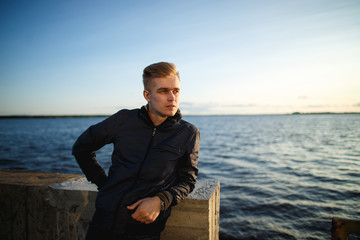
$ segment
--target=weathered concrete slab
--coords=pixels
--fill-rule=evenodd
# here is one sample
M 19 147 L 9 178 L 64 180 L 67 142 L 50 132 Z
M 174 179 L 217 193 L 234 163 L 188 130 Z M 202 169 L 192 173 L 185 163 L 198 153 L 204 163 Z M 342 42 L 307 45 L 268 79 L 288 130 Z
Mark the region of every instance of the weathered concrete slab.
M 82 175 L 65 174 L 59 173 L 37 172 L 18 170 L 0 170 L 0 183 L 6 184 L 28 186 L 48 186 L 55 183 L 60 183 L 73 178 L 79 177 Z
M 87 191 L 70 191 L 53 189 L 49 187 L 50 184 L 59 183 L 80 176 L 75 175 L 52 173 L 26 172 L 24 171 L 0 171 L 0 239 L 28 240 L 49 239 L 84 239 L 87 227 L 94 211 L 94 204 L 96 193 L 91 193 Z
M 220 204 L 220 182 L 213 180 L 206 180 L 204 181 L 198 181 L 193 193 L 191 194 L 178 205 L 172 209 L 172 214 L 167 223 L 164 231 L 161 236 L 161 239 L 177 240 L 190 239 L 202 240 L 209 239 L 219 240 L 219 226 Z
M 78 175 L 16 171 L 0 171 L 0 239 L 30 239 L 84 239 L 90 222 L 95 209 L 94 204 L 98 190 L 95 185 L 88 182 L 84 176 Z M 219 229 L 219 213 L 220 187 L 218 181 L 198 181 L 193 193 L 178 205 L 173 208 L 172 214 L 162 235 L 161 240 L 192 239 L 218 239 Z
M 187 239 L 218 239 L 219 229 L 220 187 L 218 181 L 204 180 L 202 181 L 198 181 L 194 190 L 190 195 L 177 206 L 173 207 L 171 216 L 167 223 L 165 230 L 162 234 L 162 239 L 180 240 Z M 97 192 L 97 186 L 87 181 L 85 177 L 79 176 L 80 177 L 69 179 L 61 183 L 52 184 L 51 187 L 55 189 L 72 190 L 83 190 Z

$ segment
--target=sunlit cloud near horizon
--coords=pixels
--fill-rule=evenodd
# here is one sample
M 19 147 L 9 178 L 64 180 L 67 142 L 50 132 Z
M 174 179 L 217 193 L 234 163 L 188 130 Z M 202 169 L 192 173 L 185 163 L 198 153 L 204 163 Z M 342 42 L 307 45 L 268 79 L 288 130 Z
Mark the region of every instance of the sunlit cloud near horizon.
M 131 1 L 0 1 L 0 115 L 56 115 L 111 114 L 123 108 L 138 108 L 146 103 L 142 95 L 143 87 L 141 77 L 143 68 L 154 62 L 167 61 L 175 63 L 180 70 L 181 84 L 181 109 L 183 114 L 192 115 L 219 114 L 278 114 L 298 112 L 360 112 L 360 1 L 354 0 L 326 0 L 304 1 L 289 1 Z

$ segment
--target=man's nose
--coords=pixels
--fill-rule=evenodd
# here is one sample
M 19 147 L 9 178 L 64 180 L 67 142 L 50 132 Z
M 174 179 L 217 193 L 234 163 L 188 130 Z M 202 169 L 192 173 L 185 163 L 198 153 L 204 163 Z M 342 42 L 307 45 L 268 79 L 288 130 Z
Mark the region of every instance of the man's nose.
M 168 100 L 170 101 L 174 101 L 175 99 L 175 95 L 171 90 L 168 95 Z

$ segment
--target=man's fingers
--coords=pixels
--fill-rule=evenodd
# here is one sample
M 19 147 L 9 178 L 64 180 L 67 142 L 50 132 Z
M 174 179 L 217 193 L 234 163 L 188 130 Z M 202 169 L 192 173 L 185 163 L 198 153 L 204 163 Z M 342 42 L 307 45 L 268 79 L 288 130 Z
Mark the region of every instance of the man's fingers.
M 146 198 L 142 199 L 131 205 L 130 205 L 126 207 L 130 210 L 135 210 L 131 216 L 137 221 L 147 224 L 149 224 L 155 221 L 158 216 L 160 212 L 160 202 L 159 204 L 160 199 L 157 197 L 153 197 L 151 198 Z
M 138 201 L 131 205 L 130 205 L 126 207 L 130 210 L 133 210 L 138 207 L 138 205 L 143 201 L 141 200 Z
M 135 212 L 132 214 L 132 218 L 138 221 L 145 223 L 148 221 L 152 221 L 149 223 L 153 222 L 152 219 L 152 217 L 146 212 L 138 208 L 137 208 Z

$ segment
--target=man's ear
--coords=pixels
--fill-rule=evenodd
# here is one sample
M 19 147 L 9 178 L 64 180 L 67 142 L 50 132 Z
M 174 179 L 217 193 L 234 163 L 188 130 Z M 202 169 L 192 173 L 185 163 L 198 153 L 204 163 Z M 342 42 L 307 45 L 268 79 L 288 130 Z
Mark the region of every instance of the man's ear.
M 150 92 L 149 91 L 145 89 L 143 92 L 143 95 L 147 102 L 150 102 L 150 97 L 149 96 Z

